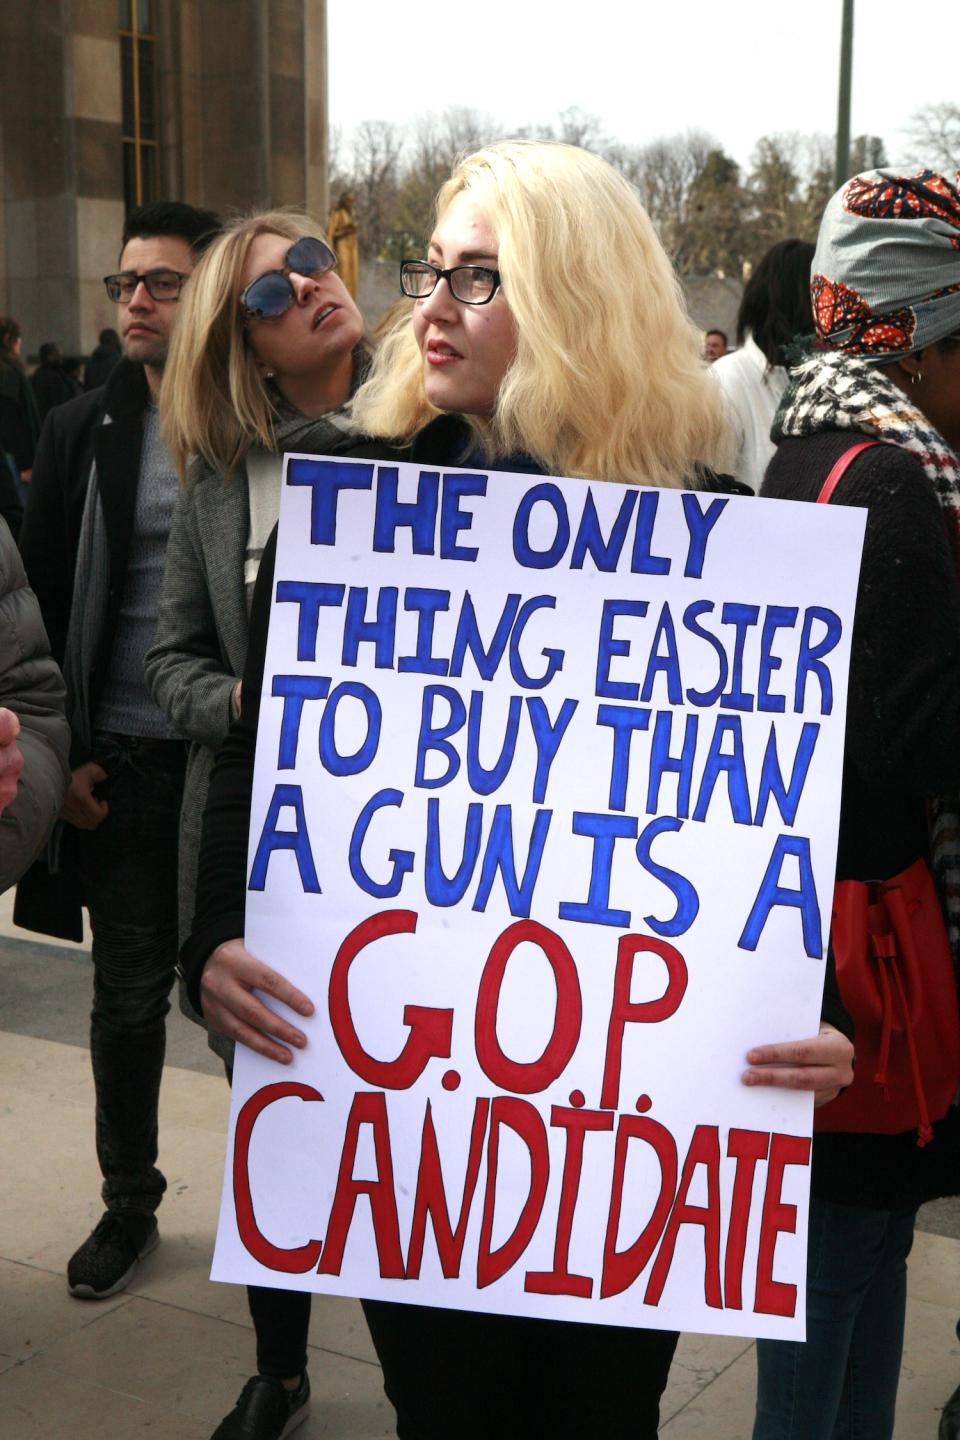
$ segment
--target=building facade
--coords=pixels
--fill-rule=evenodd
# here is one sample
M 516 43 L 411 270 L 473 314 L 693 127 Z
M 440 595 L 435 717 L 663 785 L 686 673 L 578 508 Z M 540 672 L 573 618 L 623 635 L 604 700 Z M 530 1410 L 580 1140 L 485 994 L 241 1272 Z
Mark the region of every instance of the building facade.
M 88 353 L 102 327 L 115 324 L 115 310 L 104 293 L 101 277 L 116 267 L 118 242 L 125 212 L 152 198 L 177 198 L 227 214 L 263 205 L 295 205 L 323 219 L 327 212 L 326 0 L 3 0 L 0 4 L 0 311 L 18 318 L 30 354 L 45 340 L 58 340 L 65 352 Z

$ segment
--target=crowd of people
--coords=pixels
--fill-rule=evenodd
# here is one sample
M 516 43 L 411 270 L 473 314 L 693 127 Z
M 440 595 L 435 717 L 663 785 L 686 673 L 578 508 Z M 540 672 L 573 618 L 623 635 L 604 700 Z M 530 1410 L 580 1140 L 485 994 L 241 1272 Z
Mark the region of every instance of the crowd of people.
M 184 1011 L 206 1026 L 230 1080 L 236 1041 L 282 1066 L 303 1043 L 312 1001 L 243 944 L 247 836 L 284 452 L 332 454 L 859 506 L 868 512 L 851 663 L 836 880 L 877 887 L 906 872 L 927 876 L 945 953 L 960 954 L 960 859 L 957 851 L 960 692 L 960 189 L 944 175 L 871 172 L 846 183 L 826 208 L 817 247 L 788 239 L 763 258 L 743 293 L 734 352 L 721 331 L 703 337 L 690 322 L 675 273 L 634 191 L 608 163 L 572 146 L 520 141 L 495 144 L 463 160 L 440 190 L 426 251 L 401 266 L 402 301 L 370 338 L 326 232 L 306 215 L 269 210 L 231 222 L 176 200 L 148 205 L 128 216 L 107 293 L 117 306 L 119 351 L 104 330 L 96 385 L 79 394 L 53 345 L 29 385 L 14 322 L 0 321 L 0 398 L 9 442 L 13 543 L 0 520 L 0 868 L 4 886 L 20 875 L 14 918 L 29 929 L 78 940 L 86 906 L 92 934 L 93 998 L 90 1038 L 104 1216 L 67 1263 L 69 1293 L 92 1302 L 120 1292 L 159 1239 L 156 1213 L 164 1194 L 157 1124 L 167 1013 L 179 959 Z M 828 974 L 819 1033 L 796 1043 L 758 1034 L 743 1080 L 813 1092 L 820 1123 L 814 1138 L 805 1342 L 760 1341 L 755 1440 L 888 1440 L 892 1436 L 906 1301 L 906 1263 L 919 1204 L 960 1190 L 960 1132 L 955 1105 L 945 1104 L 922 1125 L 887 1132 L 843 1117 L 864 1035 L 847 1004 L 839 947 Z M 585 1435 L 653 1440 L 676 1333 L 363 1301 L 401 1440 Z M 256 1369 L 214 1440 L 278 1440 L 307 1418 L 309 1294 L 249 1286 Z M 944 1410 L 940 1440 L 960 1440 L 960 1397 Z M 349 195 L 338 237 L 354 233 Z

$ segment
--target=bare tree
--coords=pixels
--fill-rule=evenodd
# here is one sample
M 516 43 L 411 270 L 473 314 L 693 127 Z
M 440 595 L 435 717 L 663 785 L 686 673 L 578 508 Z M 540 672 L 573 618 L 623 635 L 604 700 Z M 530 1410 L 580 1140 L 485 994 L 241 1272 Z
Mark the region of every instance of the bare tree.
M 923 107 L 913 114 L 906 130 L 910 158 L 920 164 L 950 174 L 960 170 L 960 105 L 945 101 Z
M 360 228 L 360 249 L 365 258 L 375 257 L 380 254 L 390 227 L 400 182 L 400 165 L 404 142 L 403 130 L 391 122 L 379 120 L 363 121 L 354 132 L 350 181 L 345 187 L 354 191 Z

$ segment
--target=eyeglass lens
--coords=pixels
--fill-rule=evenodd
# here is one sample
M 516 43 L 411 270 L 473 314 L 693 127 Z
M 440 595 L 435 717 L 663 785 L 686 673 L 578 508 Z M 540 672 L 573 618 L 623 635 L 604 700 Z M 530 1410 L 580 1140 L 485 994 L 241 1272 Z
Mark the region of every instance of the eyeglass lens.
M 433 292 L 441 278 L 446 278 L 453 297 L 463 303 L 471 304 L 484 303 L 491 299 L 499 284 L 499 278 L 496 271 L 487 267 L 475 266 L 459 266 L 447 271 L 442 271 L 428 262 L 411 261 L 401 264 L 401 287 L 405 294 L 414 298 L 425 298 Z
M 270 271 L 256 278 L 243 293 L 242 303 L 246 310 L 262 318 L 275 318 L 283 314 L 293 304 L 295 293 L 287 274 L 282 271 Z M 336 256 L 324 242 L 314 237 L 305 237 L 291 247 L 285 255 L 285 270 L 308 277 L 328 272 L 336 263 Z
M 108 293 L 112 300 L 127 303 L 132 299 L 138 285 L 142 282 L 151 298 L 158 301 L 170 300 L 178 298 L 181 286 L 181 276 L 175 271 L 158 270 L 139 275 L 133 272 L 125 272 L 107 278 L 105 282 Z

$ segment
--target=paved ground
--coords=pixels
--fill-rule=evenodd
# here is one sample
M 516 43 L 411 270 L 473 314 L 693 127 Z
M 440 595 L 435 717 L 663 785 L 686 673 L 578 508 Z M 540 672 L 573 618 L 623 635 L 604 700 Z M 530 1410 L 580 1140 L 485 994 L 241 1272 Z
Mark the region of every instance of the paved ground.
M 98 1177 L 92 1142 L 92 1099 L 85 1040 L 90 965 L 84 948 L 48 945 L 12 928 L 8 895 L 0 901 L 0 1359 L 0 1432 L 20 1440 L 118 1440 L 146 1436 L 161 1440 L 206 1440 L 252 1370 L 252 1337 L 242 1291 L 207 1280 L 221 1178 L 228 1090 L 200 1032 L 179 1016 L 172 1017 L 161 1107 L 162 1162 L 170 1185 L 161 1216 L 163 1244 L 144 1264 L 129 1292 L 96 1305 L 70 1299 L 63 1276 L 67 1257 L 99 1217 Z M 947 1202 L 926 1208 L 911 1264 L 907 1348 L 901 1383 L 896 1440 L 936 1440 L 938 1411 L 960 1378 L 960 1350 L 953 1331 L 960 1304 L 960 1205 Z M 379 1370 L 356 1303 L 317 1296 L 311 1335 L 314 1408 L 302 1440 L 366 1440 L 394 1434 L 392 1411 L 382 1395 Z M 671 1440 L 747 1440 L 752 1416 L 753 1346 L 743 1340 L 688 1336 L 682 1341 L 664 1403 L 661 1433 Z

